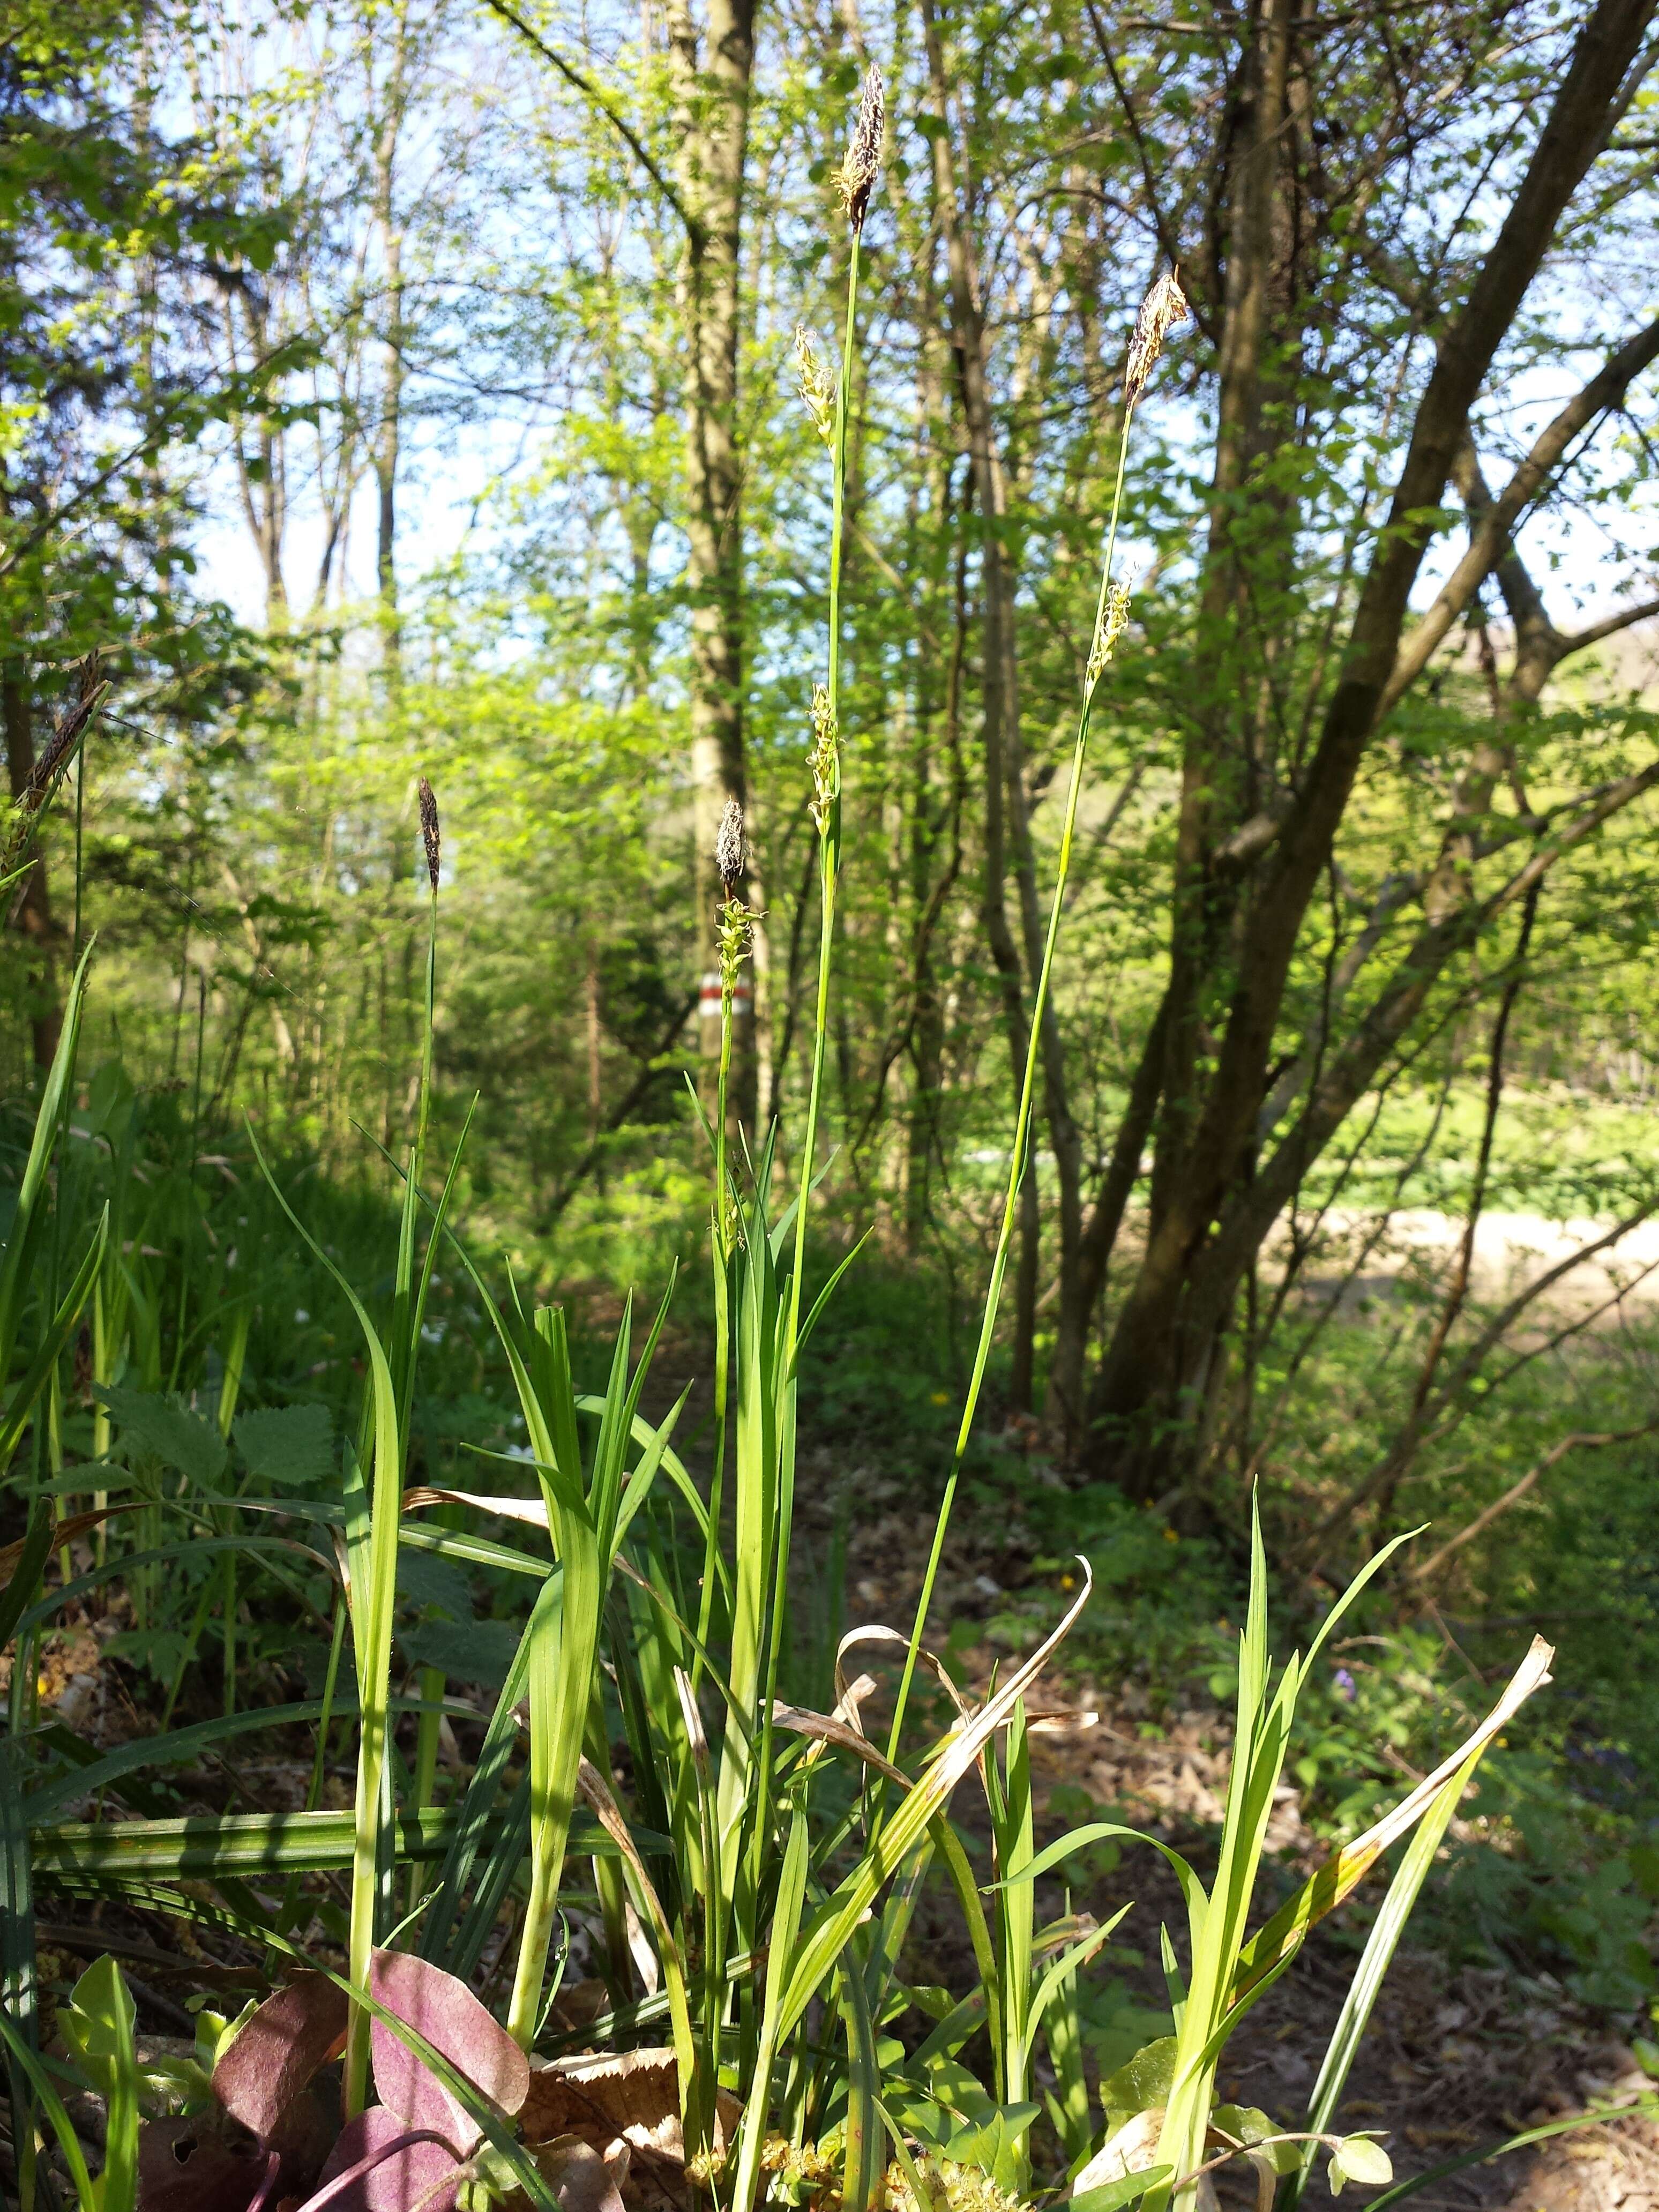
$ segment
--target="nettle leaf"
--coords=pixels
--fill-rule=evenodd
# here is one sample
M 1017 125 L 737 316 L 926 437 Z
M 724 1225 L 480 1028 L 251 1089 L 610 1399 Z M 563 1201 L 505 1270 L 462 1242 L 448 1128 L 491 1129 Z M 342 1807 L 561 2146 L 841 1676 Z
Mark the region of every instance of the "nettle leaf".
M 453 1680 L 499 1689 L 507 1678 L 521 1638 L 521 1629 L 508 1622 L 476 1619 L 465 1621 L 427 1620 L 398 1636 L 398 1644 L 407 1657 L 416 1664 L 437 1668 Z
M 996 2107 L 988 2119 L 970 2123 L 952 2134 L 945 2145 L 945 2156 L 957 2164 L 974 2166 L 994 2176 L 1006 2167 L 1008 2155 L 1041 2113 L 1041 2107 L 1034 2103 L 1021 2103 Z
M 284 1407 L 261 1409 L 243 1414 L 234 1422 L 233 1434 L 252 1477 L 280 1486 L 308 1487 L 325 1484 L 334 1472 L 335 1460 L 331 1419 L 327 1407 L 320 1405 L 295 1405 Z
M 181 1631 L 150 1629 L 120 1632 L 104 1642 L 103 1649 L 108 1656 L 121 1658 L 145 1668 L 156 1681 L 170 1683 L 177 1667 L 193 1655 L 194 1640 Z
M 94 1395 L 108 1411 L 123 1436 L 202 1487 L 216 1488 L 228 1457 L 226 1443 L 213 1424 L 175 1397 L 134 1391 L 116 1386 L 95 1386 Z
M 454 1565 L 430 1553 L 400 1547 L 396 1565 L 398 1593 L 417 1609 L 435 1608 L 450 1615 L 456 1623 L 470 1621 L 472 1612 L 471 1595 L 466 1577 Z

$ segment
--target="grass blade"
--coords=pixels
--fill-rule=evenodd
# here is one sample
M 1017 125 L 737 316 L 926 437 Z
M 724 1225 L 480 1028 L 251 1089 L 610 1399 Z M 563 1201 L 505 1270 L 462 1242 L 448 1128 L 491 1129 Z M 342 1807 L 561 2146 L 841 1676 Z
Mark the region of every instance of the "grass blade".
M 1420 1822 L 1384 1898 L 1334 2029 L 1312 2094 L 1306 2125 L 1313 2134 L 1328 2131 L 1382 1984 L 1413 1906 L 1461 1799 L 1487 1747 L 1479 1745 L 1443 1786 Z M 1310 2145 L 1301 2173 L 1291 2183 L 1286 2212 L 1294 2212 L 1312 2163 L 1313 2146 Z

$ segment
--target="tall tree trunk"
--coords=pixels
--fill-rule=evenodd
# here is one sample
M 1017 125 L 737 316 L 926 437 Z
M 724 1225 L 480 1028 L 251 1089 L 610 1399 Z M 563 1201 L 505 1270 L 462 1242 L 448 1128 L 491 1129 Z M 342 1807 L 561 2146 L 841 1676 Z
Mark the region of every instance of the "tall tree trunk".
M 1254 1164 L 1286 986 L 1310 901 L 1329 866 L 1337 834 L 1396 662 L 1411 591 L 1470 415 L 1498 349 L 1512 325 L 1563 213 L 1629 94 L 1628 73 L 1656 9 L 1652 0 L 1599 0 L 1589 12 L 1522 182 L 1462 306 L 1451 315 L 1415 416 L 1399 481 L 1358 594 L 1342 667 L 1292 795 L 1218 838 L 1200 763 L 1188 775 L 1180 826 L 1176 962 L 1158 1176 L 1146 1252 L 1118 1316 L 1102 1371 L 1097 1462 L 1145 1494 L 1163 1485 L 1179 1455 L 1182 1415 L 1194 1412 L 1243 1274 L 1279 1210 L 1279 1171 L 1318 1153 L 1313 1107 L 1264 1174 Z M 1430 927 L 1425 960 L 1352 1044 L 1353 1074 L 1392 1020 L 1408 1018 L 1468 924 L 1462 913 Z M 1228 305 L 1248 306 L 1254 286 L 1229 270 Z M 1253 237 L 1249 187 L 1240 195 L 1245 245 Z M 1262 0 L 1264 28 L 1285 0 Z
M 1016 609 L 1017 571 L 1010 536 L 1007 483 L 986 371 L 988 343 L 976 257 L 960 202 L 951 138 L 950 87 L 940 30 L 931 0 L 923 0 L 922 16 L 936 127 L 932 136 L 936 204 L 945 246 L 951 329 L 963 398 L 964 427 L 981 532 L 981 574 L 984 623 L 983 714 L 985 833 L 984 925 L 999 981 L 1016 1088 L 1021 1081 L 1030 1041 L 1030 1018 L 1020 952 L 1007 910 L 1006 885 L 1012 848 L 1026 970 L 1033 988 L 1041 962 L 1043 935 L 1030 829 L 1020 718 Z M 1071 1291 L 1081 1246 L 1081 1140 L 1069 1104 L 1062 1042 L 1052 997 L 1043 1009 L 1040 1037 L 1048 1123 L 1055 1162 L 1063 1295 Z M 1039 1257 L 1040 1209 L 1034 1147 L 1021 1197 L 1010 1398 L 1015 1410 L 1028 1411 L 1032 1402 Z
M 738 422 L 742 221 L 754 39 L 754 0 L 709 0 L 701 33 L 686 0 L 670 0 L 666 16 L 678 130 L 676 179 L 689 225 L 678 283 L 684 337 L 688 541 L 687 588 L 691 622 L 690 720 L 700 961 L 711 964 L 720 891 L 712 858 L 726 801 L 744 802 L 743 467 Z M 752 1019 L 744 1019 L 734 1041 L 734 1098 L 741 1110 L 753 1112 Z M 703 1019 L 699 1032 L 706 1073 L 719 1053 L 719 1019 Z M 747 902 L 763 903 L 751 879 Z
M 392 54 L 374 146 L 374 215 L 380 234 L 386 307 L 379 421 L 372 453 L 377 493 L 376 578 L 382 617 L 384 663 L 389 691 L 395 696 L 401 683 L 402 640 L 396 566 L 397 505 L 407 339 L 403 264 L 404 228 L 398 205 L 398 164 L 399 143 L 410 95 L 411 33 L 408 7 L 401 3 L 393 10 L 391 31 Z
M 376 580 L 382 615 L 385 665 L 389 685 L 395 694 L 401 678 L 401 633 L 396 564 L 397 494 L 400 456 L 404 334 L 402 306 L 402 234 L 391 216 L 391 180 L 388 158 L 386 184 L 386 253 L 390 305 L 380 400 L 380 422 L 373 454 L 377 493 Z
M 42 1072 L 50 1067 L 57 1049 L 63 1018 L 55 953 L 56 934 L 52 922 L 44 853 L 38 848 L 16 908 L 16 925 L 28 949 L 26 996 L 34 1063 Z M 9 791 L 14 804 L 23 799 L 35 767 L 32 696 L 27 668 L 21 661 L 9 660 L 0 673 L 0 716 L 3 720 Z

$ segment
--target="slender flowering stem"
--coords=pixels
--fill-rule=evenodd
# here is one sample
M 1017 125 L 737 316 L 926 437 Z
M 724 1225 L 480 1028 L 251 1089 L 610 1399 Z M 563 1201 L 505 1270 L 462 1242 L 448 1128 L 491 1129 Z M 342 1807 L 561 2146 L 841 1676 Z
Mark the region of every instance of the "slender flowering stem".
M 718 944 L 721 988 L 721 1024 L 715 1101 L 714 1211 L 712 1223 L 716 1339 L 714 1385 L 714 1450 L 693 1688 L 700 1684 L 711 1623 L 722 1510 L 727 1431 L 732 1334 L 730 1298 L 736 1227 L 726 1160 L 726 1121 L 736 988 L 739 967 L 750 947 L 753 918 L 737 894 L 747 866 L 748 851 L 741 805 L 734 798 L 728 799 L 714 857 L 726 894 L 720 913 Z
M 1070 779 L 1050 914 L 1031 1016 L 1007 1188 L 972 1372 L 918 1603 L 890 1732 L 887 1757 L 895 1760 L 960 1474 L 977 1410 L 996 1322 L 1000 1291 L 1014 1230 L 1019 1189 L 1029 1164 L 1030 1133 L 1042 1029 L 1068 878 L 1094 699 L 1103 667 L 1103 649 L 1109 654 L 1109 620 L 1120 601 L 1115 599 L 1113 574 L 1130 431 L 1144 374 L 1127 387 L 1091 648 L 1074 742 Z
M 731 1340 L 730 1297 L 732 1239 L 727 1187 L 726 1119 L 732 1049 L 734 976 L 722 967 L 721 1032 L 716 1087 L 714 1199 L 712 1219 L 716 1333 L 714 1387 L 714 1440 L 705 1553 L 698 1616 L 698 1645 L 692 1678 L 694 1689 L 700 1684 L 711 1627 L 723 1502 L 728 1411 Z
M 823 786 L 815 809 L 818 823 L 821 921 L 811 1075 L 794 1233 L 794 1255 L 785 1355 L 786 1372 L 793 1375 L 797 1350 L 808 1200 L 814 1170 L 825 1055 L 835 915 L 842 848 L 842 782 L 839 745 L 841 595 L 845 495 L 847 430 L 854 363 L 861 230 L 852 233 L 841 372 L 836 403 L 829 590 L 828 661 L 823 728 L 815 754 Z
M 842 824 L 839 724 L 842 573 L 844 537 L 847 434 L 854 365 L 857 301 L 863 217 L 879 145 L 880 104 L 878 79 L 871 71 L 850 162 L 864 149 L 856 204 L 848 202 L 851 223 L 846 308 L 834 425 L 826 684 L 814 702 L 813 812 L 819 839 L 820 932 L 811 1082 L 796 1201 L 792 1271 L 781 1368 L 786 1401 L 777 1410 L 780 1454 L 793 1451 L 793 1397 L 797 1370 L 806 1227 L 815 1169 L 825 1060 L 836 899 L 842 857 Z M 766 1692 L 761 1716 L 757 1802 L 768 1802 L 773 1744 L 773 1708 L 776 1692 L 793 1517 L 793 1484 L 778 1482 L 776 1524 L 772 1533 L 772 1632 L 769 1644 Z M 873 127 L 867 125 L 872 82 L 876 87 Z
M 439 813 L 433 787 L 425 775 L 419 777 L 417 787 L 418 812 L 429 884 L 428 941 L 425 981 L 424 1026 L 413 1176 L 417 1187 L 424 1167 L 433 1068 L 434 1022 L 435 1000 L 435 962 L 438 922 L 438 894 L 441 869 L 441 836 Z

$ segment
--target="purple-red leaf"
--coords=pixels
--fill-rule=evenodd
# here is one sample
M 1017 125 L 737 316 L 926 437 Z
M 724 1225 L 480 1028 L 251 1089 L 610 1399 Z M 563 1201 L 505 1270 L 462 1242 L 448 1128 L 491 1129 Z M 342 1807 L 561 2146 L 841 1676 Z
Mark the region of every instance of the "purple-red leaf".
M 504 2114 L 516 2114 L 529 2091 L 529 2067 L 524 2053 L 467 1987 L 455 1977 L 410 1954 L 376 1950 L 370 1966 L 369 1990 L 375 2002 L 418 2033 Z M 376 2019 L 371 2031 L 375 2085 L 382 2103 L 407 2126 L 430 2128 L 446 2136 L 465 2156 L 481 2138 L 477 2123 L 396 2033 Z
M 304 1970 L 258 2008 L 218 2059 L 212 2075 L 213 2090 L 223 2109 L 264 2144 L 277 2132 L 286 2112 L 307 2087 L 319 2069 L 343 2045 L 349 2006 L 344 1994 L 325 1974 Z
M 413 2132 L 408 2124 L 385 2106 L 369 2107 L 346 2124 L 322 2171 L 316 2195 L 311 2201 L 319 2212 L 409 2212 L 417 2205 L 422 2212 L 449 2212 L 455 2204 L 464 2166 L 447 2143 L 433 2141 L 428 2133 L 407 2142 Z
M 269 2157 L 243 2130 L 225 2129 L 218 2115 L 210 2113 L 197 2118 L 149 2120 L 140 2128 L 137 2203 L 140 2212 L 245 2212 L 265 2174 Z

